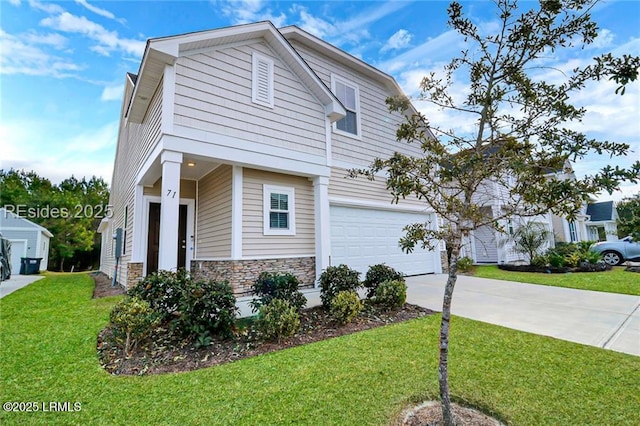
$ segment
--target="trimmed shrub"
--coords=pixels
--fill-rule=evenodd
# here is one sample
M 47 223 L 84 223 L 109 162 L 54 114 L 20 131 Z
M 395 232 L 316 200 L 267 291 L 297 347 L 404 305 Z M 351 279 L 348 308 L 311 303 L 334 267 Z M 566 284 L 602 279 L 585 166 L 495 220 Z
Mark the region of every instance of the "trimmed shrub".
M 282 274 L 278 273 L 262 272 L 253 285 L 252 289 L 256 297 L 249 303 L 253 312 L 257 312 L 261 306 L 268 304 L 271 300 L 275 299 L 286 300 L 299 311 L 304 308 L 307 302 L 306 298 L 298 289 L 300 284 L 298 279 L 291 273 Z
M 342 264 L 341 265 L 328 267 L 320 276 L 319 280 L 321 291 L 321 300 L 324 308 L 329 310 L 333 298 L 341 291 L 355 291 L 362 286 L 359 279 L 360 273 L 351 269 L 346 265 Z
M 185 269 L 181 268 L 177 272 L 163 271 L 159 271 L 148 275 L 140 282 L 128 290 L 128 295 L 132 297 L 137 297 L 148 302 L 153 309 L 165 320 L 170 319 L 173 313 L 179 310 L 179 306 L 189 280 L 188 274 Z
M 116 339 L 123 340 L 125 353 L 127 356 L 131 356 L 138 342 L 158 325 L 160 318 L 156 311 L 152 309 L 149 303 L 136 297 L 126 297 L 111 308 L 110 314 L 110 322 Z
M 407 285 L 402 281 L 395 280 L 397 281 L 387 281 L 379 285 L 376 291 L 374 302 L 384 309 L 396 309 L 402 307 L 406 301 Z
M 162 271 L 148 275 L 145 279 L 129 290 L 128 294 L 146 301 L 160 316 L 163 322 L 168 322 L 170 326 L 183 335 L 199 339 L 203 344 L 208 336 L 218 335 L 222 337 L 228 337 L 232 335 L 237 311 L 236 301 L 231 288 L 227 282 L 205 281 L 194 281 L 183 268 L 176 272 Z
M 463 257 L 458 259 L 458 271 L 464 273 L 472 271 L 474 268 L 473 260 L 471 258 L 467 257 Z
M 363 285 L 367 290 L 367 298 L 373 297 L 379 284 L 386 281 L 395 280 L 404 281 L 404 275 L 391 267 L 384 264 L 371 265 L 366 274 L 364 282 L 363 280 Z
M 300 318 L 296 308 L 287 301 L 273 298 L 270 302 L 260 307 L 257 321 L 254 326 L 264 340 L 275 340 L 279 342 L 294 335 L 300 329 Z
M 232 289 L 226 281 L 218 282 L 212 280 L 206 281 L 194 281 L 189 279 L 185 292 L 179 303 L 179 315 L 176 319 L 176 327 L 185 335 L 196 338 L 208 333 L 226 338 L 231 337 L 234 329 L 237 311 L 236 302 Z
M 363 308 L 363 304 L 360 300 L 358 294 L 354 291 L 349 290 L 345 291 L 341 291 L 332 299 L 330 309 L 330 315 L 334 321 L 342 325 L 352 322 L 359 314 Z

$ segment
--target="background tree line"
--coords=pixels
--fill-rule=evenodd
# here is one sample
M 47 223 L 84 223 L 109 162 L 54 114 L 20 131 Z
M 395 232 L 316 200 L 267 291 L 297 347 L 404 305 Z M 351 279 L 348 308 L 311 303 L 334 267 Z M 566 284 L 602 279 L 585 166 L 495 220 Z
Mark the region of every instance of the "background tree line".
M 107 207 L 109 196 L 108 185 L 103 179 L 95 176 L 88 180 L 84 178 L 80 179 L 72 176 L 55 185 L 49 180 L 32 171 L 0 169 L 0 207 L 5 207 L 9 210 L 49 230 L 54 235 L 50 242 L 49 262 L 48 269 L 62 271 L 95 269 L 99 266 L 100 252 L 100 237 L 96 230 L 102 218 L 109 213 Z M 52 214 L 53 209 L 63 213 Z

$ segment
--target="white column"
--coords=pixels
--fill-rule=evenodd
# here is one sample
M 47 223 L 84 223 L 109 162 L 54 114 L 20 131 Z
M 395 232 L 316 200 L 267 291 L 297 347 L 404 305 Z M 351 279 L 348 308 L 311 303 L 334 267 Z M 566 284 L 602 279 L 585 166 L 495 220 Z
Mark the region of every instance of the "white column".
M 180 191 L 180 177 L 182 158 L 182 153 L 170 151 L 164 151 L 161 156 L 162 172 L 162 184 L 160 226 L 160 234 L 158 268 L 160 270 L 174 270 L 177 268 L 178 246 L 178 234 Z
M 324 269 L 329 266 L 329 260 L 331 246 L 330 241 L 330 209 L 328 193 L 329 178 L 324 176 L 318 176 L 313 179 L 315 211 L 314 215 L 315 223 L 315 244 L 316 266 L 316 287 L 317 285 L 317 280 Z
M 237 260 L 242 258 L 242 225 L 243 203 L 243 167 L 234 165 L 232 168 L 232 218 L 231 229 L 232 233 L 231 246 L 231 258 Z
M 147 241 L 144 237 L 148 231 L 144 228 L 145 219 L 144 217 L 146 210 L 144 203 L 144 190 L 143 185 L 139 184 L 135 187 L 133 211 L 133 228 L 131 262 L 141 262 L 145 261 L 144 256 Z

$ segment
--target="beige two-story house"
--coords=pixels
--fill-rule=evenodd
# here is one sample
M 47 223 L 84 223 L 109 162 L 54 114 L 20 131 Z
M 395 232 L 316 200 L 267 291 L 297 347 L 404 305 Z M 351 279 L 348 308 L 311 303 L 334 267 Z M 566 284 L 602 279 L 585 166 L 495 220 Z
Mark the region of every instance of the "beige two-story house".
M 126 287 L 152 272 L 186 267 L 197 277 L 229 280 L 237 295 L 244 295 L 261 271 L 293 272 L 307 288 L 315 285 L 318 275 L 328 266 L 344 263 L 364 273 L 370 265 L 383 262 L 407 274 L 441 272 L 440 251 L 419 250 L 404 255 L 397 244 L 405 224 L 419 222 L 437 223 L 435 215 L 414 198 L 393 204 L 382 179 L 348 178 L 347 169 L 368 166 L 375 157 L 388 158 L 395 150 L 419 156 L 420 146 L 396 142 L 395 130 L 404 117 L 388 111 L 384 99 L 402 92 L 392 77 L 296 27 L 275 28 L 269 21 L 148 40 L 138 73 L 126 75 L 110 200 L 113 215 L 101 223 L 102 243 L 101 270 Z

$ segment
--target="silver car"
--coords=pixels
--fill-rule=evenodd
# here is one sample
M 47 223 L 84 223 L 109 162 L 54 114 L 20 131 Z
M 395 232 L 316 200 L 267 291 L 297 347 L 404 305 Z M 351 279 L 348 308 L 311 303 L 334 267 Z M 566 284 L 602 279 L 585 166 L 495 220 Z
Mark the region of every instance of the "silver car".
M 610 265 L 618 265 L 628 260 L 636 261 L 640 261 L 640 242 L 634 240 L 630 235 L 618 241 L 612 241 L 598 242 L 591 246 L 591 250 L 601 253 L 605 262 Z

